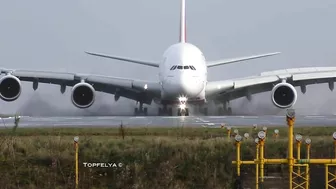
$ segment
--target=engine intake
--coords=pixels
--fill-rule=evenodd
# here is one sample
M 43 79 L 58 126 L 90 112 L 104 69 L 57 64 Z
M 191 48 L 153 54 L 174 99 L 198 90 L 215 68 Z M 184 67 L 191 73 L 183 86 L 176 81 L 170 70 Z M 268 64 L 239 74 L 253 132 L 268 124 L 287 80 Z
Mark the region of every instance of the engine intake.
M 76 107 L 81 108 L 87 108 L 89 107 L 94 103 L 95 99 L 95 90 L 90 84 L 86 83 L 77 83 L 72 89 L 71 98 L 72 102 Z
M 21 93 L 21 84 L 20 80 L 16 77 L 12 75 L 6 75 L 0 79 L 0 98 L 5 101 L 9 102 L 18 99 Z
M 284 108 L 282 109 L 288 108 L 292 106 L 296 103 L 297 97 L 297 92 L 295 88 L 291 84 L 287 83 L 279 83 L 273 87 L 271 97 L 272 95 L 272 100 L 273 104 L 279 108 Z

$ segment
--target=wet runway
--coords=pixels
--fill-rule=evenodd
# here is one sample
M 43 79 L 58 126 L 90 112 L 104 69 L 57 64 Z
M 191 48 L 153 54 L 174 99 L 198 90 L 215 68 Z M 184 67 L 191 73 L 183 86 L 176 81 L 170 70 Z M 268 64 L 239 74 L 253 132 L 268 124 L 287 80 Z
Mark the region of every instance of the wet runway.
M 195 127 L 200 127 L 204 126 L 211 127 L 218 127 L 223 124 L 234 126 L 250 126 L 254 124 L 269 126 L 273 126 L 286 125 L 285 118 L 284 116 L 200 116 L 178 117 L 138 117 L 116 116 L 84 117 L 27 117 L 23 116 L 20 120 L 19 127 L 28 127 L 32 128 L 49 127 L 119 127 L 122 121 L 124 126 L 131 127 L 141 127 L 145 126 L 150 127 L 178 127 L 182 126 Z M 295 126 L 336 126 L 336 115 L 334 116 L 297 116 Z M 3 118 L 0 128 L 10 127 L 14 126 L 14 118 Z

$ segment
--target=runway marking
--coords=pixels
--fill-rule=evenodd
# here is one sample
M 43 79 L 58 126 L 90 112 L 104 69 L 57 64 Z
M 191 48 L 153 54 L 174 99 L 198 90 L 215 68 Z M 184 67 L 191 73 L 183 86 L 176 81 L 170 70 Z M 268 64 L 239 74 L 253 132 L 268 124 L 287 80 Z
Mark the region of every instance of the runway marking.
M 97 117 L 97 119 L 104 120 L 114 119 L 114 117 Z
M 223 118 L 227 118 L 227 116 L 210 116 L 207 118 L 214 119 Z
M 309 116 L 305 116 L 305 118 L 325 118 L 327 116 L 316 116 L 313 115 Z
M 68 118 L 64 118 L 67 120 L 82 120 L 84 118 L 76 117 L 72 117 Z M 98 119 L 99 119 L 99 118 L 98 117 Z
M 196 119 L 204 123 L 211 122 L 206 120 L 205 120 L 201 118 L 197 117 Z

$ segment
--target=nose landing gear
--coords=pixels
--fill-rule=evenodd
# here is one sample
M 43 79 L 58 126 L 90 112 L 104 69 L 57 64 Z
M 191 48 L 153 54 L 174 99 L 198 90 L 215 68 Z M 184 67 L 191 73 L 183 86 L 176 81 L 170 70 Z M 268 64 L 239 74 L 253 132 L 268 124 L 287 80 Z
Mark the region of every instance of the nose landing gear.
M 189 116 L 189 110 L 186 106 L 187 98 L 185 97 L 181 97 L 179 98 L 180 104 L 180 105 L 178 109 L 178 113 L 177 111 L 178 116 Z
M 189 116 L 189 109 L 187 108 L 178 108 L 178 113 L 177 111 L 178 116 Z

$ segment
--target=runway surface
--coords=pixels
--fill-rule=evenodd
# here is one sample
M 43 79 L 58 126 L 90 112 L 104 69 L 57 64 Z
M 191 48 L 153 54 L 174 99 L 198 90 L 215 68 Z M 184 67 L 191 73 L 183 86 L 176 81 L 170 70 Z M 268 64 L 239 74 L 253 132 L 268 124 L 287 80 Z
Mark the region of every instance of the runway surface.
M 268 126 L 286 126 L 285 117 L 283 116 L 200 116 L 178 117 L 136 117 L 116 116 L 86 117 L 26 117 L 24 116 L 20 118 L 19 127 L 33 128 L 46 127 L 119 127 L 122 121 L 124 126 L 131 127 L 147 126 L 148 127 L 177 127 L 181 126 L 198 127 L 206 126 L 209 127 L 218 127 L 222 124 L 233 126 L 251 126 L 254 124 Z M 295 126 L 336 126 L 336 115 L 334 116 L 297 116 Z M 14 118 L 3 118 L 0 128 L 5 128 L 14 126 Z

